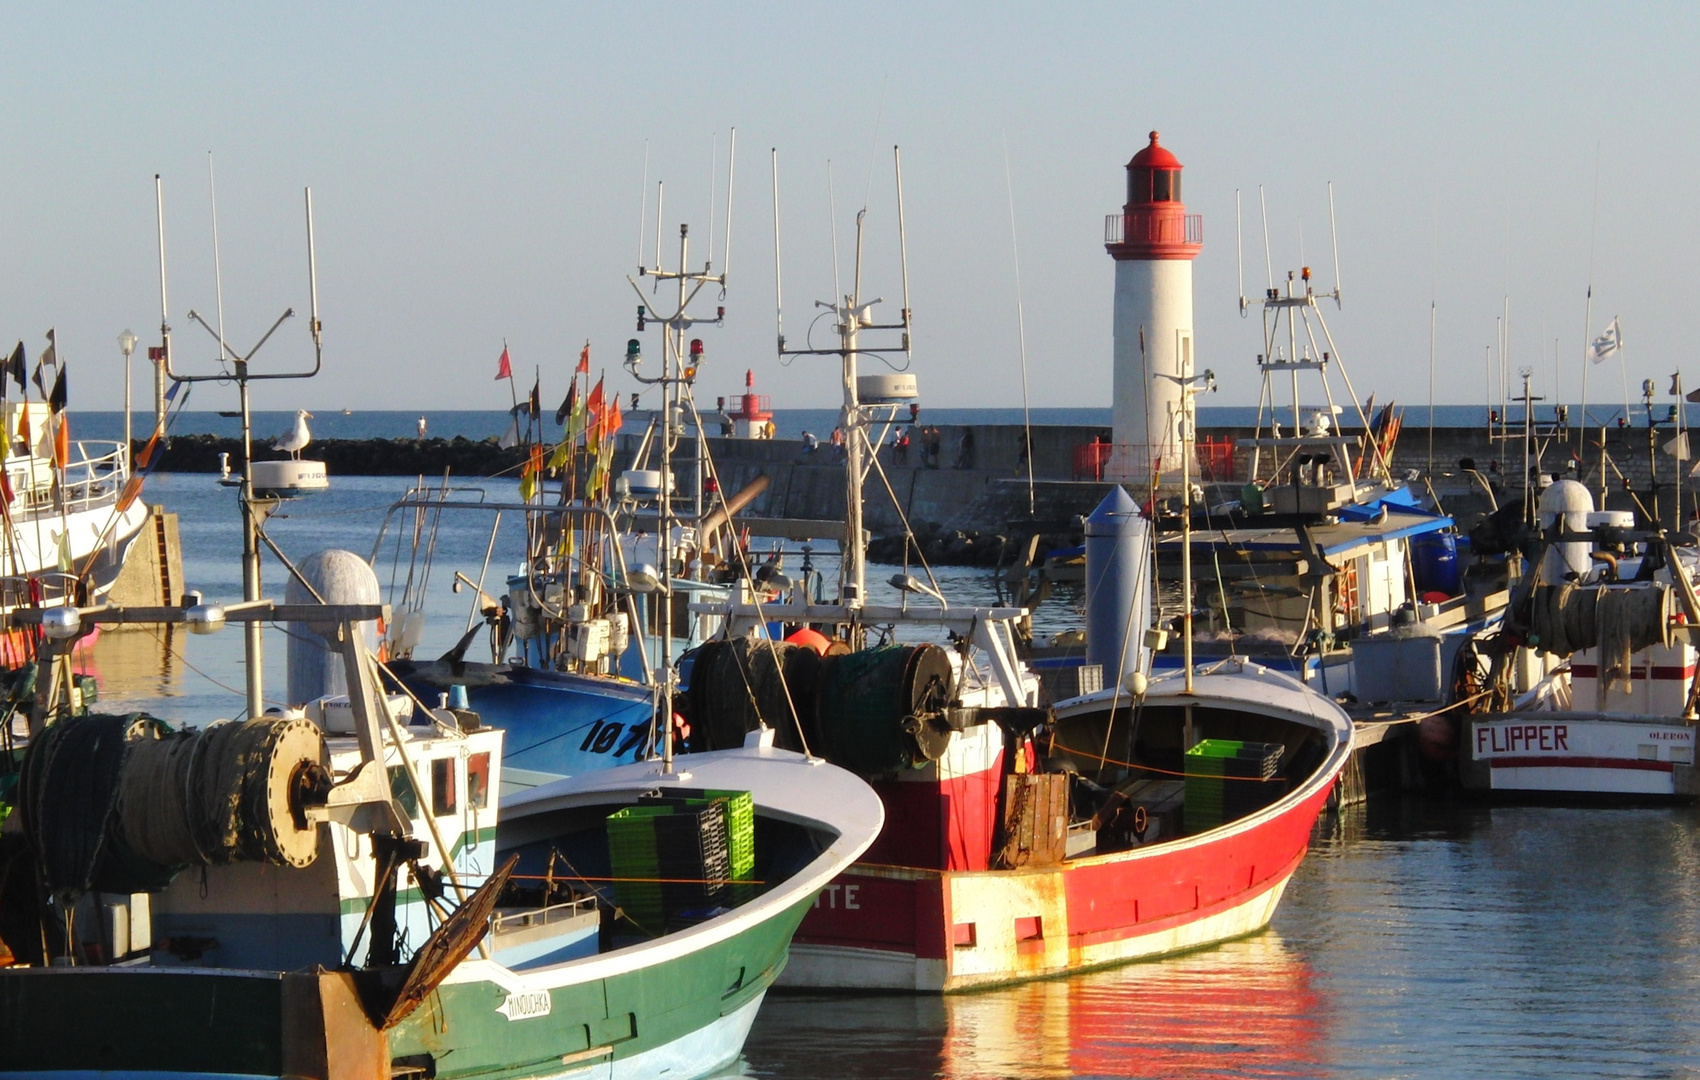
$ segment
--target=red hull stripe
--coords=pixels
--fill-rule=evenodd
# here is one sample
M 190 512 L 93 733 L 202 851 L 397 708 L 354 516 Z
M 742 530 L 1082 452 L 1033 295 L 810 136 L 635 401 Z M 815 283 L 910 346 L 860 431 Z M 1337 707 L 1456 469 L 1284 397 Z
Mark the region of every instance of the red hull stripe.
M 1619 769 L 1645 771 L 1672 772 L 1673 762 L 1665 761 L 1580 756 L 1570 757 L 1518 756 L 1493 758 L 1488 760 L 1492 768 L 1564 768 Z
M 1685 667 L 1661 665 L 1654 665 L 1651 669 L 1653 680 L 1687 680 L 1695 675 L 1698 666 L 1692 665 Z M 1575 678 L 1597 679 L 1599 674 L 1598 665 L 1582 665 L 1573 664 L 1570 671 Z M 1631 677 L 1645 679 L 1646 668 L 1641 666 L 1631 666 Z

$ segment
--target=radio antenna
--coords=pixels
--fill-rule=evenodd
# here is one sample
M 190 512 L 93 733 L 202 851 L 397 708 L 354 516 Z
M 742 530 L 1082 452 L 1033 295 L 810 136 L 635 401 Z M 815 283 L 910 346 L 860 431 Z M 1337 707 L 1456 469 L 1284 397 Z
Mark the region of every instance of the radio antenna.
M 836 231 L 836 215 L 831 160 L 827 159 L 827 173 L 829 201 L 829 217 L 833 263 L 835 305 L 842 299 L 839 269 L 839 255 Z
M 1335 288 L 1333 293 L 1338 309 L 1342 306 L 1341 299 L 1342 295 L 1335 214 L 1334 194 L 1331 180 L 1327 185 L 1330 216 L 1330 226 L 1335 275 Z
M 1238 288 L 1238 300 L 1239 310 L 1242 318 L 1246 317 L 1247 303 L 1244 291 L 1243 278 L 1243 230 L 1241 210 L 1241 192 L 1237 187 L 1235 192 L 1236 206 L 1236 264 Z
M 155 436 L 163 435 L 165 403 L 165 373 L 169 366 L 170 341 L 171 337 L 168 314 L 165 238 L 163 223 L 163 193 L 161 177 L 156 173 L 156 217 L 158 232 L 160 276 L 161 323 L 161 352 L 154 371 Z
M 655 237 L 655 255 L 654 266 L 658 271 L 661 267 L 661 233 L 663 225 L 664 190 L 664 181 L 658 181 L 657 190 L 657 227 Z
M 711 156 L 708 221 L 707 265 L 712 266 L 712 253 L 715 236 L 715 201 L 718 160 L 717 156 L 718 146 L 717 132 L 712 132 L 711 137 Z
M 782 315 L 782 276 L 781 269 L 779 191 L 777 165 L 777 148 L 771 148 L 771 168 L 774 238 L 776 330 L 779 351 L 783 353 L 785 340 L 783 332 Z
M 729 140 L 728 181 L 727 190 L 726 221 L 724 233 L 722 271 L 720 277 L 722 299 L 724 297 L 730 262 L 730 243 L 732 235 L 732 219 L 735 167 L 736 127 L 730 129 Z
M 1270 248 L 1266 199 L 1263 185 L 1259 184 L 1259 193 L 1265 251 L 1266 267 L 1266 289 L 1270 290 L 1274 289 Z
M 220 358 L 221 364 L 232 352 L 225 343 L 224 324 L 224 311 L 222 297 L 222 280 L 216 199 L 216 186 L 213 153 L 208 151 L 209 190 L 213 249 L 215 268 L 215 302 L 217 307 L 218 329 L 218 336 L 221 349 Z
M 640 228 L 638 233 L 636 262 L 641 270 L 642 266 L 643 235 L 647 228 L 647 175 L 649 160 L 649 141 L 645 139 L 642 178 L 640 185 Z
M 903 347 L 906 355 L 912 359 L 912 350 L 910 329 L 911 315 L 907 267 L 905 222 L 904 215 L 900 156 L 899 147 L 895 144 L 893 148 L 897 204 L 897 219 L 899 236 L 901 273 L 903 297 L 902 302 Z

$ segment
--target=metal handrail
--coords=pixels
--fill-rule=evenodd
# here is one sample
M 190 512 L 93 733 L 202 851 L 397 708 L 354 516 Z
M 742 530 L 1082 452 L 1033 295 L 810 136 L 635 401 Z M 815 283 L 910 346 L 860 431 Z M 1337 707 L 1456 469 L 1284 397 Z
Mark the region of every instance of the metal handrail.
M 76 457 L 59 471 L 57 499 L 51 479 L 56 471 L 51 459 L 33 455 L 8 460 L 5 464 L 10 478 L 16 476 L 13 486 L 15 493 L 14 506 L 25 511 L 48 510 L 73 512 L 99 508 L 116 503 L 130 474 L 130 450 L 121 442 L 102 440 L 87 440 L 74 443 Z M 112 446 L 112 450 L 91 457 L 90 447 Z M 40 483 L 37 478 L 44 475 L 50 482 Z M 45 468 L 38 473 L 35 463 L 41 463 Z M 13 461 L 22 466 L 14 471 Z

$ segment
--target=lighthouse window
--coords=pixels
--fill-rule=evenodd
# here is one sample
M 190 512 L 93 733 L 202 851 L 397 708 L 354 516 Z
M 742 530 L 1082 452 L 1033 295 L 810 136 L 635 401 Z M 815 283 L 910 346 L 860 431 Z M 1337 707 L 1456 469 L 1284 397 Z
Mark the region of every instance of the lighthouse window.
M 1180 176 L 1178 170 L 1154 170 L 1152 174 L 1153 182 L 1152 201 L 1180 201 Z
M 1128 204 L 1137 204 L 1150 202 L 1151 170 L 1131 167 L 1128 171 Z

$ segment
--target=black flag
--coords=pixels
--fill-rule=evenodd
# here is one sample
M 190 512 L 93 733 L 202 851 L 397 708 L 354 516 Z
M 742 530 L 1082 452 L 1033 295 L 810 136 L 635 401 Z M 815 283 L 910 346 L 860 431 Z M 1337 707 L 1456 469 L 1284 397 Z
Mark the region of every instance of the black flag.
M 568 394 L 556 411 L 555 420 L 556 425 L 564 425 L 567 418 L 576 408 L 577 386 L 576 375 L 569 388 Z
M 540 397 L 540 377 L 534 382 L 534 386 L 530 394 L 528 405 L 530 417 L 534 421 L 538 420 L 541 414 Z
M 59 365 L 57 375 L 51 391 L 48 397 L 48 403 L 52 414 L 58 414 L 65 409 L 68 395 L 66 365 Z
M 50 329 L 47 333 L 48 346 L 40 355 L 32 377 L 39 391 L 44 395 L 49 392 L 43 378 L 43 370 L 48 367 L 57 367 L 56 346 L 56 335 L 54 329 Z
M 27 386 L 26 356 L 23 342 L 20 340 L 6 363 L 4 371 L 0 371 L 0 395 L 4 394 L 4 379 L 8 375 L 15 381 L 20 392 L 26 390 Z

